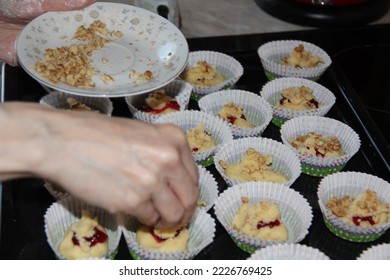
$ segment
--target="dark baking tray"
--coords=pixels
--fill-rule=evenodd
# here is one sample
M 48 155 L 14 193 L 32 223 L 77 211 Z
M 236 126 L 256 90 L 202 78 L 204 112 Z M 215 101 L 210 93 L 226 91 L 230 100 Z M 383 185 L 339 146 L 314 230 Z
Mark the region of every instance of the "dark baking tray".
M 385 25 L 358 29 L 352 29 L 325 31 L 312 31 L 260 34 L 238 36 L 188 39 L 190 50 L 211 50 L 223 52 L 233 56 L 241 62 L 244 68 L 244 74 L 235 87 L 257 93 L 267 81 L 257 55 L 257 47 L 270 40 L 289 39 L 296 39 L 309 41 L 320 46 L 333 57 L 338 52 L 351 46 L 362 44 L 374 45 L 387 39 L 390 30 L 390 26 Z M 0 254 L 0 259 L 55 259 L 54 255 L 46 241 L 43 225 L 44 212 L 54 200 L 44 187 L 41 178 L 27 178 L 3 182 L 2 216 Z M 343 170 L 369 173 L 390 181 L 388 145 L 381 132 L 362 103 L 353 86 L 353 82 L 346 78 L 345 71 L 335 61 L 318 82 L 328 88 L 336 95 L 337 101 L 327 116 L 341 121 L 352 127 L 359 134 L 361 141 L 361 148 Z M 308 234 L 301 243 L 317 248 L 333 259 L 356 259 L 364 249 L 376 244 L 390 243 L 390 230 L 375 242 L 363 243 L 355 243 L 343 240 L 331 233 L 325 226 L 318 206 L 316 192 L 320 179 L 302 174 L 292 186 L 308 200 L 313 209 L 314 218 Z M 4 74 L 5 78 L 5 101 L 16 101 L 37 102 L 45 93 L 42 87 L 21 69 L 6 66 Z M 250 255 L 238 248 L 218 222 L 214 241 L 198 255 L 195 259 L 245 259 Z M 113 98 L 114 109 L 113 116 L 132 117 L 123 98 Z M 279 129 L 271 123 L 262 135 L 280 141 Z M 117 259 L 132 259 L 122 237 Z M 213 166 L 208 169 L 214 174 L 218 182 L 219 190 L 223 191 L 227 186 L 218 174 Z M 191 101 L 190 107 L 197 110 L 197 102 Z M 357 33 L 361 37 L 354 37 Z M 212 209 L 210 213 L 214 216 Z

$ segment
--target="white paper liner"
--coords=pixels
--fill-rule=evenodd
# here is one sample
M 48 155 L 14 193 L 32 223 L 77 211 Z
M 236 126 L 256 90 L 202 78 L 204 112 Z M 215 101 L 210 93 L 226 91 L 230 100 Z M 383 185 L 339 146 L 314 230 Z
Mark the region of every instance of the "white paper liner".
M 284 121 L 300 116 L 323 116 L 327 114 L 336 101 L 336 98 L 332 92 L 323 86 L 313 81 L 307 79 L 299 78 L 279 78 L 268 82 L 261 88 L 260 94 L 272 107 L 273 112 L 273 116 L 280 119 Z M 277 107 L 276 106 L 282 97 L 281 92 L 285 89 L 291 87 L 300 87 L 305 86 L 311 88 L 313 91 L 313 95 L 320 105 L 318 109 L 302 110 L 293 110 Z
M 311 43 L 298 40 L 279 40 L 266 43 L 258 47 L 258 53 L 264 70 L 270 74 L 266 76 L 272 76 L 273 78 L 286 77 L 296 77 L 305 78 L 313 80 L 317 80 L 332 63 L 331 59 L 327 53 L 319 47 Z M 288 57 L 293 49 L 301 44 L 303 45 L 305 50 L 311 52 L 312 55 L 321 57 L 325 61 L 314 67 L 303 67 L 301 68 L 283 65 L 281 62 L 282 58 Z
M 272 169 L 286 176 L 288 180 L 282 184 L 290 187 L 301 173 L 301 167 L 300 162 L 297 156 L 291 148 L 278 141 L 271 139 L 259 137 L 250 137 L 246 138 L 242 138 L 227 142 L 220 146 L 214 157 L 214 163 L 217 170 L 227 183 L 229 187 L 242 182 L 238 180 L 230 178 L 225 174 L 224 170 L 220 164 L 220 160 L 224 161 L 228 164 L 236 163 L 240 162 L 245 153 L 248 148 L 252 148 L 260 153 L 272 155 Z
M 83 209 L 84 210 L 88 211 L 92 217 L 96 217 L 99 224 L 105 228 L 108 235 L 108 250 L 106 254 L 98 259 L 110 259 L 114 258 L 117 252 L 121 235 L 121 231 L 118 222 L 118 217 L 102 209 L 89 205 L 84 202 L 71 197 L 67 197 L 52 204 L 46 211 L 44 217 L 44 223 L 45 231 L 48 243 L 58 259 L 66 259 L 63 255 L 58 252 L 58 248 L 67 230 L 68 230 L 72 223 L 78 222 L 81 218 Z
M 192 90 L 193 88 L 191 84 L 179 79 L 177 79 L 163 87 L 167 95 L 175 99 L 179 106 L 181 111 L 187 110 Z M 138 95 L 134 95 L 125 97 L 126 103 L 134 119 L 140 120 L 146 122 L 153 122 L 162 115 L 156 115 L 141 111 L 138 108 L 143 105 L 150 92 L 144 94 Z
M 365 236 L 375 235 L 379 233 L 384 232 L 390 227 L 390 218 L 387 223 L 382 225 L 366 226 L 356 226 L 353 224 L 342 220 L 332 213 L 326 206 L 327 202 L 333 197 L 341 198 L 347 195 L 351 197 L 356 197 L 368 189 L 376 192 L 379 199 L 386 204 L 390 204 L 390 183 L 376 176 L 369 174 L 358 172 L 346 171 L 348 172 L 341 172 L 326 176 L 320 182 L 317 192 L 319 205 L 323 215 L 328 222 L 347 233 Z
M 202 152 L 192 153 L 197 163 L 201 164 L 210 157 L 213 156 L 218 147 L 222 144 L 233 139 L 233 135 L 231 130 L 227 123 L 223 119 L 204 112 L 192 110 L 185 110 L 187 111 L 177 112 L 173 113 L 159 117 L 154 123 L 169 123 L 174 124 L 180 127 L 184 132 L 188 132 L 189 130 L 194 128 L 201 124 L 205 124 L 205 130 L 209 132 L 216 141 L 218 145 L 206 151 Z
M 199 186 L 200 192 L 198 202 L 198 207 L 202 209 L 207 212 L 208 211 L 213 207 L 217 198 L 219 193 L 218 186 L 217 182 L 212 173 L 205 168 L 205 167 L 198 165 L 199 175 Z
M 136 231 L 141 224 L 134 218 L 129 216 L 123 217 L 123 224 L 121 228 L 128 247 L 133 257 L 137 259 L 152 260 L 188 260 L 192 259 L 203 249 L 213 242 L 215 235 L 216 226 L 215 221 L 211 216 L 211 215 L 202 209 L 197 208 L 188 226 L 189 234 L 188 250 L 180 252 L 161 252 L 157 250 L 146 248 L 136 242 Z
M 46 180 L 44 182 L 44 186 L 51 195 L 57 200 L 61 200 L 71 195 L 67 192 L 61 187 Z
M 293 243 L 294 244 L 283 243 L 285 244 L 278 244 L 272 245 L 256 250 L 247 260 L 330 260 L 329 257 L 319 250 L 315 248 L 301 244 L 297 244 Z
M 225 80 L 221 83 L 214 86 L 205 86 L 193 85 L 193 93 L 198 95 L 203 96 L 212 92 L 218 91 L 224 88 L 230 88 L 235 85 L 235 84 L 243 74 L 244 70 L 240 62 L 231 56 L 220 52 L 210 51 L 205 50 L 199 51 L 190 52 L 187 64 L 187 68 L 195 65 L 199 61 L 206 61 L 210 65 L 216 67 L 216 70 L 224 76 Z
M 243 110 L 247 120 L 256 126 L 253 128 L 243 128 L 230 124 L 232 123 L 227 122 L 231 128 L 235 138 L 243 137 L 260 136 L 269 124 L 272 118 L 272 107 L 260 96 L 251 92 L 243 90 L 224 90 L 209 94 L 201 98 L 198 102 L 199 108 L 203 111 L 210 113 L 217 116 L 220 111 L 226 103 L 231 102 L 241 107 Z
M 370 247 L 363 251 L 362 252 L 357 259 L 358 260 L 390 260 L 390 244 L 379 244 Z
M 325 117 L 317 116 L 302 116 L 290 120 L 283 124 L 280 130 L 282 141 L 296 152 L 303 164 L 304 164 L 318 168 L 334 168 L 345 165 L 357 152 L 360 147 L 360 139 L 358 134 L 349 126 L 337 120 Z M 288 142 L 295 140 L 300 135 L 305 135 L 310 132 L 315 132 L 323 135 L 324 136 L 334 136 L 338 138 L 341 143 L 343 151 L 346 153 L 340 157 L 324 158 L 315 156 L 305 153 L 303 153 L 292 147 Z
M 298 192 L 281 184 L 266 182 L 247 182 L 235 185 L 227 189 L 219 195 L 214 207 L 215 214 L 218 220 L 233 239 L 255 250 L 272 244 L 285 243 L 297 243 L 303 240 L 308 233 L 308 230 L 312 223 L 313 216 L 311 207 L 306 199 Z M 241 197 L 247 197 L 250 202 L 255 203 L 264 200 L 266 200 L 277 204 L 280 210 L 282 223 L 287 227 L 289 235 L 287 241 L 264 240 L 241 233 L 232 227 L 233 219 L 242 203 Z
M 113 104 L 109 98 L 102 97 L 98 97 L 76 96 L 71 94 L 65 93 L 50 89 L 46 87 L 45 88 L 49 93 L 41 98 L 39 102 L 40 104 L 48 106 L 52 108 L 61 109 L 69 109 L 69 105 L 67 102 L 67 98 L 73 98 L 81 103 L 86 105 L 92 109 L 98 111 L 103 114 L 110 116 L 112 115 L 113 108 Z

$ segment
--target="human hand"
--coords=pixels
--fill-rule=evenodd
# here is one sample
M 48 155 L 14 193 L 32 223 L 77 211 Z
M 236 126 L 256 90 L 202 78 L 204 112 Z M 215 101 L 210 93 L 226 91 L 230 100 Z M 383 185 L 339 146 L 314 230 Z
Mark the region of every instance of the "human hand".
M 15 48 L 15 44 L 18 36 L 25 25 L 34 18 L 48 11 L 63 11 L 79 9 L 83 8 L 95 2 L 95 0 L 67 0 L 63 1 L 53 0 L 32 1 L 28 0 L 0 0 L 0 29 L 2 30 L 0 34 L 0 60 L 1 60 L 13 66 L 17 66 L 17 62 Z
M 8 134 L 9 139 L 7 148 L 9 159 L 5 156 L 8 166 L 17 166 L 18 174 L 31 174 L 42 177 L 62 187 L 71 194 L 92 204 L 114 212 L 126 213 L 134 216 L 142 223 L 160 228 L 177 228 L 187 224 L 195 209 L 199 195 L 198 182 L 198 170 L 182 130 L 176 126 L 165 124 L 157 125 L 121 118 L 108 117 L 101 114 L 89 112 L 69 112 L 50 109 L 36 104 L 6 103 L 2 106 L 9 115 L 8 125 L 13 128 Z

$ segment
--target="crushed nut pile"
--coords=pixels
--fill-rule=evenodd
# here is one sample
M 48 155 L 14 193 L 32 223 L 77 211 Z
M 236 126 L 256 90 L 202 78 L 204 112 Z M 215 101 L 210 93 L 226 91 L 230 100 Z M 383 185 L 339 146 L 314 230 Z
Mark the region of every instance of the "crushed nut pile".
M 318 133 L 310 132 L 305 135 L 300 135 L 294 140 L 289 142 L 293 147 L 304 153 L 306 153 L 320 157 L 336 157 L 340 156 L 344 154 L 340 140 L 334 136 L 324 136 Z
M 108 31 L 105 24 L 99 20 L 95 20 L 89 27 L 81 26 L 78 27 L 73 37 L 75 39 L 85 42 L 85 44 L 74 44 L 53 49 L 49 48 L 45 51 L 44 59 L 37 62 L 35 66 L 37 71 L 42 77 L 47 78 L 50 82 L 55 83 L 61 82 L 65 84 L 77 87 L 92 88 L 96 87 L 92 80 L 92 76 L 98 73 L 98 70 L 93 67 L 91 63 L 91 57 L 94 51 L 101 49 L 108 43 L 112 42 L 112 39 L 120 38 L 124 35 L 121 31 Z M 112 77 L 104 73 L 102 80 L 109 82 L 112 82 Z

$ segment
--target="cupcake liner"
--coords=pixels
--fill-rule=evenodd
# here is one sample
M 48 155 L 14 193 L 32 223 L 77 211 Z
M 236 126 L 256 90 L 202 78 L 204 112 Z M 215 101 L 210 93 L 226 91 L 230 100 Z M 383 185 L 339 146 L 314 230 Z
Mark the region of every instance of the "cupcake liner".
M 110 116 L 112 115 L 113 108 L 113 104 L 109 98 L 99 97 L 75 96 L 71 94 L 61 92 L 47 88 L 46 89 L 49 93 L 41 98 L 39 102 L 40 104 L 54 108 L 59 109 L 65 109 L 63 110 L 69 109 L 69 105 L 67 102 L 67 98 L 74 98 L 79 102 L 89 107 L 93 110 L 96 110 L 105 115 Z
M 236 163 L 240 162 L 245 153 L 248 148 L 254 148 L 257 152 L 272 155 L 273 162 L 272 167 L 275 171 L 279 172 L 287 177 L 287 181 L 282 184 L 290 187 L 301 173 L 301 167 L 299 159 L 292 149 L 281 143 L 275 140 L 266 138 L 256 137 L 249 137 L 247 138 L 235 139 L 235 140 L 227 142 L 220 146 L 220 147 L 216 153 L 214 159 L 215 166 L 220 175 L 222 176 L 229 186 L 232 186 L 242 182 L 238 180 L 228 177 L 220 164 L 220 160 L 224 160 L 228 164 Z
M 358 260 L 390 260 L 390 244 L 380 244 L 378 245 L 372 246 L 362 252 L 357 259 Z
M 192 110 L 186 110 L 188 111 L 178 112 L 162 116 L 155 121 L 155 123 L 169 123 L 174 124 L 180 127 L 185 132 L 196 127 L 201 123 L 205 125 L 205 130 L 211 133 L 212 137 L 216 140 L 217 144 L 215 147 L 203 152 L 194 152 L 192 153 L 197 163 L 201 165 L 206 167 L 214 163 L 213 157 L 215 152 L 220 145 L 224 143 L 233 139 L 233 135 L 231 130 L 227 123 L 220 118 L 204 112 Z
M 318 80 L 325 71 L 332 63 L 331 59 L 327 53 L 319 47 L 311 43 L 298 40 L 278 40 L 266 43 L 260 46 L 257 51 L 266 75 L 269 80 L 282 77 L 295 77 L 304 78 L 312 80 Z M 314 67 L 296 67 L 283 65 L 281 62 L 282 58 L 288 57 L 293 50 L 300 44 L 303 44 L 305 50 L 311 52 L 312 55 L 321 57 L 324 62 Z
M 210 66 L 215 66 L 218 72 L 222 74 L 226 78 L 223 82 L 217 85 L 211 86 L 205 86 L 193 85 L 193 90 L 191 98 L 195 100 L 198 100 L 205 95 L 223 89 L 227 89 L 233 87 L 243 74 L 244 69 L 240 62 L 231 56 L 223 53 L 212 51 L 198 51 L 190 52 L 187 64 L 187 67 L 190 67 L 194 65 L 199 61 L 206 61 Z
M 181 111 L 187 110 L 192 90 L 193 88 L 191 84 L 179 79 L 176 79 L 170 83 L 165 86 L 164 89 L 167 95 L 175 99 L 179 106 Z M 150 92 L 144 94 L 138 95 L 134 95 L 125 97 L 126 103 L 134 119 L 140 120 L 146 122 L 153 122 L 162 115 L 156 115 L 145 112 L 138 109 L 143 105 Z
M 78 222 L 80 220 L 83 210 L 88 211 L 92 216 L 97 218 L 98 222 L 106 229 L 108 236 L 108 252 L 100 259 L 112 259 L 115 257 L 118 250 L 119 243 L 121 236 L 121 231 L 118 222 L 118 217 L 104 210 L 87 204 L 72 197 L 68 197 L 52 204 L 46 211 L 44 217 L 44 223 L 45 231 L 48 243 L 58 259 L 67 259 L 57 250 L 66 232 L 72 223 Z
M 316 248 L 315 248 L 300 244 L 291 244 L 286 243 L 280 244 L 271 245 L 261 249 L 256 250 L 247 260 L 330 260 L 328 256 Z
M 198 103 L 199 107 L 201 110 L 217 116 L 219 112 L 227 102 L 232 102 L 242 108 L 248 121 L 256 126 L 253 128 L 243 128 L 230 124 L 232 123 L 227 122 L 231 128 L 235 138 L 256 136 L 260 136 L 266 128 L 270 122 L 272 117 L 272 107 L 261 97 L 251 92 L 242 90 L 224 90 L 222 91 L 215 92 L 201 98 Z
M 200 192 L 198 202 L 198 207 L 206 212 L 210 210 L 214 205 L 219 193 L 217 181 L 216 180 L 210 171 L 208 171 L 205 167 L 201 166 L 198 165 L 199 175 L 199 186 Z
M 382 236 L 390 226 L 390 220 L 386 223 L 382 225 L 366 226 L 355 226 L 355 225 L 342 220 L 332 213 L 326 206 L 327 202 L 333 197 L 341 198 L 347 195 L 351 197 L 356 197 L 367 189 L 369 188 L 377 193 L 379 199 L 388 205 L 390 202 L 390 183 L 380 178 L 373 175 L 357 172 L 340 172 L 340 173 L 329 175 L 322 179 L 319 185 L 317 192 L 319 205 L 326 225 L 331 232 L 343 239 L 354 242 L 370 242 L 375 240 Z
M 131 255 L 134 259 L 143 260 L 188 260 L 192 259 L 202 250 L 212 243 L 214 239 L 216 227 L 214 219 L 206 212 L 202 209 L 197 208 L 194 214 L 188 225 L 189 237 L 188 249 L 181 252 L 163 252 L 153 249 L 146 248 L 137 243 L 136 238 L 136 231 L 141 224 L 134 218 L 129 216 L 124 217 L 121 228 Z
M 272 122 L 279 127 L 286 121 L 301 116 L 323 116 L 327 114 L 336 101 L 336 98 L 330 90 L 315 82 L 307 79 L 297 78 L 278 78 L 265 84 L 261 90 L 260 94 L 272 107 L 273 113 Z M 320 103 L 320 107 L 316 109 L 306 110 L 293 110 L 277 107 L 276 104 L 281 100 L 281 91 L 290 87 L 298 87 L 303 86 L 310 87 L 313 91 L 314 98 Z
M 71 195 L 62 188 L 62 187 L 50 182 L 45 180 L 44 182 L 44 186 L 51 195 L 57 200 L 61 200 Z
M 254 253 L 257 249 L 274 244 L 285 243 L 297 243 L 303 240 L 307 234 L 313 218 L 312 209 L 306 199 L 296 191 L 283 185 L 274 183 L 264 182 L 247 182 L 235 185 L 229 188 L 219 195 L 214 207 L 215 214 L 218 220 L 222 225 L 239 248 L 249 253 Z M 234 229 L 232 226 L 233 219 L 242 203 L 242 197 L 247 197 L 249 201 L 254 203 L 259 201 L 266 200 L 277 204 L 281 214 L 281 219 L 287 228 L 289 233 L 287 241 L 264 240 L 244 234 Z
M 357 133 L 350 127 L 340 121 L 325 117 L 317 116 L 302 116 L 290 120 L 283 124 L 280 131 L 283 143 L 292 148 L 297 154 L 301 161 L 302 167 L 302 172 L 308 175 L 321 177 L 341 171 L 350 159 L 356 154 L 360 147 L 360 139 Z M 310 132 L 315 132 L 327 136 L 334 136 L 338 138 L 341 143 L 343 151 L 346 153 L 340 157 L 326 158 L 319 157 L 300 152 L 288 143 L 293 140 L 298 136 L 306 134 Z

